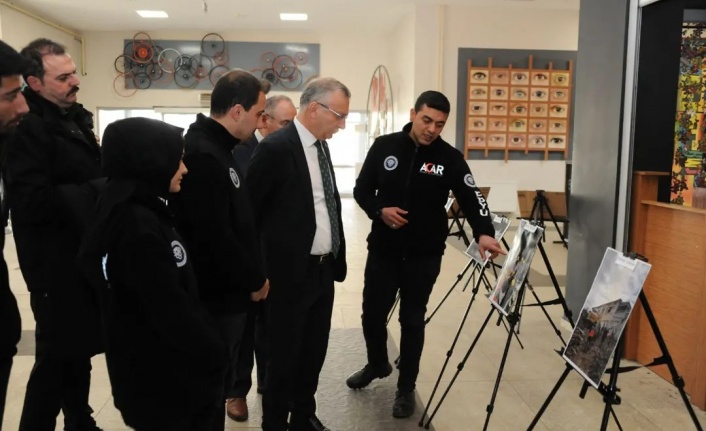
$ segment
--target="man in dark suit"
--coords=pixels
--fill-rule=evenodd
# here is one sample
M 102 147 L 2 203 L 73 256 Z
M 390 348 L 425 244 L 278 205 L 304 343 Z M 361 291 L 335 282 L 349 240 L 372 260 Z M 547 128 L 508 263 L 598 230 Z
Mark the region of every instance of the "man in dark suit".
M 292 101 L 289 97 L 282 95 L 276 95 L 267 98 L 264 114 L 262 117 L 261 125 L 252 135 L 249 139 L 236 146 L 233 151 L 233 156 L 243 176 L 247 176 L 248 169 L 252 155 L 258 143 L 270 134 L 290 124 L 298 113 Z
M 255 150 L 247 179 L 267 272 L 271 285 L 267 315 L 270 338 L 270 359 L 267 369 L 267 381 L 263 401 L 263 431 L 283 431 L 287 429 L 287 416 L 291 412 L 289 431 L 328 431 L 316 416 L 315 394 L 327 349 L 334 296 L 334 281 L 344 281 L 346 273 L 345 246 L 341 215 L 341 205 L 326 140 L 344 126 L 349 110 L 350 91 L 343 83 L 331 78 L 322 78 L 311 82 L 302 93 L 298 115 L 291 124 L 264 139 Z
M 252 386 L 252 372 L 256 359 L 257 365 L 257 392 L 261 394 L 264 390 L 267 358 L 267 350 L 268 340 L 265 322 L 265 300 L 250 303 L 242 339 L 238 353 L 234 359 L 235 374 L 236 380 L 234 386 L 227 391 L 227 414 L 229 418 L 240 422 L 249 420 L 249 413 L 246 397 Z M 275 95 L 267 99 L 261 121 L 262 127 L 256 130 L 248 140 L 235 146 L 232 153 L 241 173 L 246 177 L 253 151 L 258 143 L 267 136 L 292 122 L 297 114 L 297 110 L 289 97 L 282 95 Z
M 21 320 L 16 300 L 10 289 L 7 266 L 3 254 L 5 239 L 4 227 L 7 223 L 6 203 L 3 190 L 4 186 L 0 179 L 0 211 L 2 223 L 0 227 L 4 230 L 0 233 L 0 427 L 2 427 L 4 409 L 8 383 L 14 355 L 17 351 L 16 346 L 20 339 L 21 331 Z M 29 111 L 27 103 L 21 91 L 22 87 L 22 74 L 28 65 L 25 59 L 11 47 L 0 40 L 0 158 L 4 152 L 4 142 L 6 138 L 19 124 L 21 120 Z

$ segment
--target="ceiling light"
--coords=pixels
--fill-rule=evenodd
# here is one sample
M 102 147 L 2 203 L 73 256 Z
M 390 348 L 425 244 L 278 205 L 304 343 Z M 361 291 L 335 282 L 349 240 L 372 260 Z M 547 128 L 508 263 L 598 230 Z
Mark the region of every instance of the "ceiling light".
M 283 21 L 307 21 L 309 16 L 305 13 L 280 13 L 280 19 Z
M 137 14 L 141 16 L 143 18 L 168 18 L 168 14 L 164 11 L 141 10 L 136 10 Z

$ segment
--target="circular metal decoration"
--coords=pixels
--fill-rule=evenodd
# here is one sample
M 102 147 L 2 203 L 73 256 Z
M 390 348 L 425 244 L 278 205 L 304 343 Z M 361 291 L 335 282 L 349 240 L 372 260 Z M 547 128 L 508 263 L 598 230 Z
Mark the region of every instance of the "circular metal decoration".
M 393 97 L 390 78 L 389 74 L 385 66 L 381 65 L 375 69 L 372 76 L 368 94 L 367 109 L 367 123 L 368 149 L 377 137 L 394 132 L 394 112 Z
M 309 59 L 309 55 L 308 52 L 300 51 L 301 52 L 297 52 L 294 56 L 294 60 L 297 65 L 303 65 L 307 64 Z
M 135 88 L 145 90 L 143 89 L 148 89 L 151 85 L 152 80 L 151 80 L 150 76 L 146 73 L 137 73 L 133 78 L 133 83 Z
M 216 33 L 209 33 L 203 37 L 201 43 L 201 53 L 209 57 L 215 58 L 220 57 L 224 55 L 226 46 L 223 37 Z
M 229 71 L 229 67 L 222 65 L 217 65 L 210 70 L 209 75 L 209 80 L 214 87 L 216 83 L 219 78 L 224 74 Z

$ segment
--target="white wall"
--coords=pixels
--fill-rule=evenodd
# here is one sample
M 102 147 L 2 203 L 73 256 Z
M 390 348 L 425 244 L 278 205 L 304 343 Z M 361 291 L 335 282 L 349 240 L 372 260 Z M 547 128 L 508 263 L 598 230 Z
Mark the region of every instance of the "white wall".
M 81 45 L 74 37 L 55 28 L 49 26 L 5 6 L 0 6 L 0 28 L 3 30 L 0 34 L 4 41 L 19 51 L 30 42 L 40 37 L 49 38 L 66 46 L 67 50 L 77 61 L 77 66 L 80 70 L 80 61 Z
M 394 125 L 396 130 L 400 130 L 409 120 L 409 111 L 413 106 L 416 97 L 414 85 L 416 52 L 415 47 L 415 26 L 416 14 L 414 10 L 401 19 L 390 35 L 390 61 L 386 65 L 390 74 L 395 107 Z

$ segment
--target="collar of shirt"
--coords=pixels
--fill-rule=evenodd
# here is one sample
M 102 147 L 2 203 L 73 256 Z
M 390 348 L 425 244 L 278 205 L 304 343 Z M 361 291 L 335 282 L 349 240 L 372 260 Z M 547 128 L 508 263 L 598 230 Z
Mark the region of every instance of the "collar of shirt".
M 259 129 L 256 129 L 254 133 L 254 134 L 256 138 L 258 143 L 262 141 L 264 138 L 264 137 L 261 133 Z
M 313 146 L 318 140 L 314 136 L 295 116 L 294 122 L 302 144 L 305 148 Z

